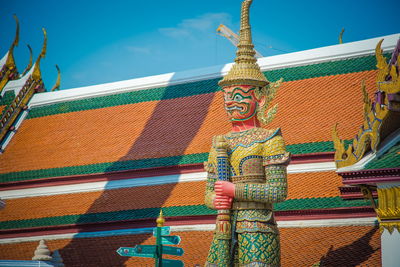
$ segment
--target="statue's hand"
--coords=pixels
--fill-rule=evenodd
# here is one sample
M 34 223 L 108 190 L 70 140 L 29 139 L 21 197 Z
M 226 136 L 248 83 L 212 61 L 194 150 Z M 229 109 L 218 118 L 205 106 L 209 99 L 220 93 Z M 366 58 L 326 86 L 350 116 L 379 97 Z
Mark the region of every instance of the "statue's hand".
M 226 196 L 232 198 L 234 198 L 235 194 L 235 184 L 225 181 L 217 181 L 216 180 L 214 189 L 217 196 L 219 195 L 222 196 Z
M 216 195 L 214 199 L 214 207 L 218 210 L 223 210 L 230 209 L 232 205 L 232 201 L 233 199 L 231 197 Z

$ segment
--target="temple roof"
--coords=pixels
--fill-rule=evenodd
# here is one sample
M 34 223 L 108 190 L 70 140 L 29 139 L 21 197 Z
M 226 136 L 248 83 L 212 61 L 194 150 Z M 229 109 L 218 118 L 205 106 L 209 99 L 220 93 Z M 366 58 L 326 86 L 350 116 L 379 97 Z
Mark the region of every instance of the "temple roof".
M 216 212 L 205 207 L 204 200 L 205 180 L 196 182 L 185 182 L 146 186 L 132 187 L 116 189 L 108 189 L 91 192 L 68 193 L 44 196 L 12 198 L 10 199 L 5 195 L 1 197 L 7 200 L 7 206 L 0 213 L 0 228 L 4 230 L 11 229 L 18 229 L 34 227 L 47 227 L 56 225 L 81 224 L 110 222 L 156 218 L 162 206 L 165 216 L 172 217 L 207 215 L 215 215 Z M 274 205 L 279 220 L 280 216 L 286 216 L 289 211 L 332 209 L 350 207 L 360 207 L 369 208 L 369 202 L 365 200 L 344 200 L 339 197 L 340 193 L 338 188 L 341 184 L 341 177 L 331 170 L 330 172 L 295 173 L 288 175 L 288 181 L 289 193 L 288 198 L 285 202 Z M 52 208 L 48 209 L 50 204 Z
M 365 169 L 373 169 L 394 168 L 399 168 L 400 166 L 400 142 L 396 144 L 387 151 L 382 155 L 370 161 L 364 168 Z
M 9 51 L 7 51 L 5 55 L 0 59 L 0 69 L 3 68 L 4 65 L 6 64 L 9 53 Z
M 97 173 L 198 163 L 206 160 L 212 136 L 230 131 L 226 120 L 221 93 L 217 85 L 219 75 L 208 69 L 197 72 L 192 71 L 181 74 L 164 75 L 83 88 L 36 94 L 30 103 L 30 112 L 0 158 L 0 178 L 2 182 L 18 181 L 50 177 Z M 275 100 L 279 105 L 278 116 L 268 127 L 281 127 L 289 151 L 295 154 L 334 152 L 330 129 L 339 118 L 346 118 L 341 124 L 341 136 L 345 139 L 351 139 L 362 121 L 362 105 L 360 87 L 361 81 L 365 79 L 370 94 L 375 91 L 376 64 L 374 55 L 375 39 L 260 59 L 261 68 L 271 82 L 283 77 L 284 81 Z M 394 47 L 397 35 L 384 37 L 388 40 L 383 46 L 387 50 Z
M 282 266 L 311 266 L 320 262 L 322 266 L 381 266 L 380 232 L 375 226 L 343 226 L 340 227 L 284 228 L 280 230 Z M 76 266 L 90 266 L 94 263 L 101 264 L 105 266 L 151 266 L 155 263 L 153 259 L 133 257 L 121 257 L 115 251 L 120 247 L 131 247 L 136 244 L 155 245 L 155 238 L 148 234 L 138 234 L 136 235 L 117 235 L 105 238 L 101 237 L 47 240 L 46 243 L 50 250 L 59 250 L 63 257 L 64 264 Z M 182 257 L 165 256 L 166 258 L 183 260 L 186 266 L 202 265 L 205 260 L 212 237 L 212 231 L 175 231 L 170 234 L 181 236 L 182 241 L 179 247 L 183 248 L 185 252 Z M 37 245 L 37 241 L 29 241 L 21 243 L 0 244 L 0 258 L 9 258 L 23 260 L 29 260 Z M 76 251 L 83 251 L 84 257 L 78 255 Z

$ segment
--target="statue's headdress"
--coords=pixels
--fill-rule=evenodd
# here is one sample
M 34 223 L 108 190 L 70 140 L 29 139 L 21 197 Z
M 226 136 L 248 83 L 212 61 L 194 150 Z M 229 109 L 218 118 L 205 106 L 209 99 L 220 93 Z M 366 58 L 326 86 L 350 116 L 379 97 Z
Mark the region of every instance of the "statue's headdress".
M 262 124 L 268 124 L 273 120 L 277 112 L 278 104 L 276 104 L 271 108 L 268 109 L 270 103 L 275 96 L 278 89 L 282 82 L 282 79 L 272 83 L 270 83 L 264 75 L 263 75 L 255 57 L 255 53 L 254 46 L 252 42 L 251 29 L 249 21 L 249 9 L 253 0 L 244 0 L 242 4 L 241 19 L 241 26 L 239 34 L 239 42 L 234 65 L 228 73 L 218 84 L 222 87 L 234 85 L 252 85 L 260 88 L 254 91 L 256 95 L 259 99 L 262 95 L 266 97 L 265 103 L 266 104 L 259 108 L 257 113 L 257 117 Z
M 231 69 L 228 73 L 218 84 L 222 87 L 233 85 L 253 85 L 259 87 L 263 87 L 270 83 L 263 74 L 258 66 L 253 43 L 252 42 L 251 29 L 249 21 L 249 9 L 251 4 L 253 0 L 246 0 L 242 2 L 241 21 L 241 26 L 239 34 L 239 42 L 237 46 L 238 48 L 236 55 L 235 62 Z

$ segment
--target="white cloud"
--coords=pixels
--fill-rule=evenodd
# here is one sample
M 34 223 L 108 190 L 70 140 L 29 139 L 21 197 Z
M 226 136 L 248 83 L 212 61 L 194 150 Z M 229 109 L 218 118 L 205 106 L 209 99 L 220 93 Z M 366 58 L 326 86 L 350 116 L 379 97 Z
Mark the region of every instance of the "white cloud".
M 127 51 L 134 53 L 143 54 L 151 54 L 151 49 L 147 47 L 144 47 L 134 46 L 129 45 L 125 47 Z
M 165 35 L 174 38 L 193 37 L 201 33 L 206 33 L 215 32 L 217 28 L 220 24 L 231 24 L 231 16 L 227 13 L 207 13 L 202 15 L 195 18 L 189 19 L 185 19 L 175 27 L 164 28 L 160 28 L 158 31 Z

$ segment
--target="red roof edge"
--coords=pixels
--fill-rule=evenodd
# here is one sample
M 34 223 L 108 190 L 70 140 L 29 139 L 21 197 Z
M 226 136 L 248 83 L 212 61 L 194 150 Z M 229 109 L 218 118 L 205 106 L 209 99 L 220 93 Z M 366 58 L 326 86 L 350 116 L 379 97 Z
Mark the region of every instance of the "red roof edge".
M 0 239 L 9 238 L 28 237 L 32 236 L 79 233 L 90 232 L 140 228 L 155 227 L 155 222 L 156 218 L 145 218 L 147 219 L 126 220 L 122 221 L 79 224 L 63 225 L 14 229 L 0 230 Z M 372 207 L 347 207 L 343 208 L 319 209 L 304 210 L 276 211 L 275 213 L 275 217 L 277 221 L 314 220 L 323 219 L 337 219 L 354 218 L 377 217 Z M 165 225 L 168 226 L 189 225 L 208 224 L 214 224 L 216 219 L 216 215 L 200 215 L 196 216 L 165 217 L 166 221 Z
M 365 184 L 376 185 L 376 183 L 400 181 L 400 168 L 386 168 L 384 169 L 375 169 L 355 171 L 345 172 L 341 172 L 337 173 L 343 178 L 343 184 L 348 185 L 354 185 Z
M 323 152 L 319 153 L 314 153 L 302 154 L 298 154 L 292 155 L 290 164 L 301 164 L 308 163 L 327 162 L 334 161 L 334 152 Z
M 204 171 L 203 163 L 199 163 L 195 164 L 191 164 L 170 166 L 131 170 L 117 171 L 113 172 L 78 175 L 67 176 L 51 177 L 32 180 L 16 181 L 12 182 L 0 183 L 0 191 L 27 188 L 31 188 L 49 186 L 53 186 L 74 184 L 83 183 L 118 180 L 140 178 L 156 176 L 173 175 L 178 174 L 198 172 Z
M 354 186 L 341 186 L 340 188 L 339 186 L 340 193 L 340 197 L 343 199 L 364 199 L 364 197 L 361 191 L 360 187 Z M 372 189 L 372 194 L 374 198 L 377 198 L 378 196 L 376 189 Z
M 30 180 L 26 180 L 0 183 L 0 191 L 50 186 L 66 185 L 73 184 L 94 182 L 118 180 L 140 178 L 157 176 L 172 175 L 187 173 L 200 172 L 204 171 L 203 163 L 198 163 L 194 164 L 178 165 L 171 166 L 157 167 L 141 169 L 119 171 L 111 172 L 80 175 L 64 176 L 52 177 Z M 334 161 L 334 152 L 323 152 L 321 153 L 313 153 L 292 155 L 291 164 L 298 164 Z

